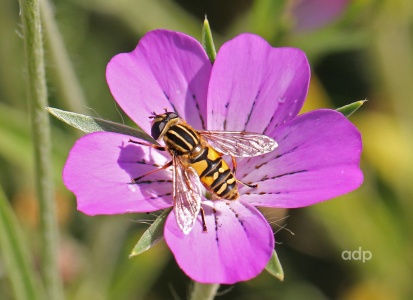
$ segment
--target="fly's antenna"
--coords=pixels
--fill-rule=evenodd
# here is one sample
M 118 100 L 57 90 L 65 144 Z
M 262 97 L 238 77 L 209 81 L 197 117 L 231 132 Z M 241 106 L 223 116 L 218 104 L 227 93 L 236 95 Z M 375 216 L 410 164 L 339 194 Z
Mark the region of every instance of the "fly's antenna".
M 151 116 L 147 117 L 150 119 L 153 119 L 158 115 L 153 111 Z

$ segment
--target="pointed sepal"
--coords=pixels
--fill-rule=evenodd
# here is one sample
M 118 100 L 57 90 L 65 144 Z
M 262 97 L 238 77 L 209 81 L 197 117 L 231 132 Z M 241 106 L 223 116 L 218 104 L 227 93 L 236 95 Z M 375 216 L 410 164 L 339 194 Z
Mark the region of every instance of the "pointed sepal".
M 278 256 L 275 250 L 274 249 L 271 257 L 266 267 L 265 268 L 269 273 L 281 281 L 285 280 L 284 279 L 284 272 L 280 262 L 278 258 Z
M 148 250 L 157 243 L 163 239 L 163 234 L 165 222 L 167 217 L 172 209 L 170 208 L 165 210 L 161 213 L 150 227 L 146 230 L 137 243 L 134 247 L 129 257 L 137 256 Z
M 213 63 L 214 63 L 216 56 L 216 51 L 214 43 L 210 26 L 207 18 L 205 14 L 205 17 L 202 29 L 202 45 L 206 52 L 212 64 Z
M 134 128 L 121 124 L 99 118 L 92 117 L 62 110 L 50 107 L 47 107 L 46 110 L 54 116 L 60 120 L 86 133 L 99 132 L 99 131 L 114 132 L 123 134 L 139 138 L 147 141 L 151 143 L 157 144 L 157 142 L 149 135 L 140 128 Z
M 345 116 L 348 118 L 364 104 L 367 100 L 360 100 L 336 109 L 336 111 L 340 112 Z

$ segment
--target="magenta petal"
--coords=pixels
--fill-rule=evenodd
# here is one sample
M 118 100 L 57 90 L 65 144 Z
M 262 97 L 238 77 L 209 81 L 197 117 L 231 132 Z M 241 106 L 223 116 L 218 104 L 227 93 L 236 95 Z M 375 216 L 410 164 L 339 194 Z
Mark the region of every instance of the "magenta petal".
M 166 108 L 170 111 L 174 110 L 196 128 L 203 128 L 203 117 L 205 114 L 207 89 L 211 68 L 211 64 L 202 47 L 195 39 L 185 34 L 163 30 L 156 30 L 150 32 L 143 37 L 134 51 L 117 55 L 108 63 L 106 75 L 111 92 L 117 102 L 128 115 L 147 132 L 150 132 L 150 124 L 148 117 L 154 111 L 160 114 Z
M 332 198 L 349 192 L 360 186 L 363 180 L 363 175 L 359 166 L 362 146 L 360 133 L 353 124 L 346 119 L 342 114 L 332 110 L 317 110 L 300 116 L 288 123 L 277 128 L 273 136 L 279 144 L 278 148 L 270 154 L 255 158 L 245 159 L 239 162 L 237 174 L 242 181 L 258 183 L 258 189 L 251 189 L 244 186 L 240 190 L 243 200 L 257 206 L 282 207 L 290 208 L 306 206 Z
M 274 245 L 274 239 L 272 231 L 267 221 L 255 207 L 240 201 L 227 202 L 223 201 L 204 201 L 202 206 L 205 211 L 205 215 L 208 232 L 203 232 L 200 216 L 191 232 L 186 236 L 177 225 L 173 212 L 169 215 L 165 227 L 164 236 L 167 243 L 174 255 L 177 262 L 186 274 L 194 280 L 201 283 L 213 283 L 230 284 L 251 279 L 259 274 L 265 267 L 271 256 Z
M 326 25 L 331 22 L 336 20 L 344 13 L 346 8 L 349 4 L 350 0 L 307 0 L 305 1 L 297 1 L 294 7 L 292 12 L 294 16 L 296 21 L 295 26 L 295 30 L 301 32 L 309 31 Z
M 142 184 L 130 184 L 132 179 L 137 177 L 166 163 L 168 159 L 157 151 L 148 147 L 135 145 L 128 142 L 131 137 L 115 133 L 97 132 L 85 136 L 79 139 L 72 148 L 63 171 L 63 179 L 65 184 L 77 197 L 78 210 L 90 215 L 103 214 L 115 214 L 133 212 L 145 212 L 157 210 L 172 206 L 172 191 L 171 174 L 169 170 L 160 171 L 146 178 Z
M 301 109 L 308 90 L 310 75 L 309 65 L 305 55 L 301 50 L 293 48 L 272 48 L 265 40 L 258 36 L 250 34 L 242 34 L 222 46 L 218 53 L 211 75 L 208 96 L 208 130 L 223 130 L 246 131 L 272 134 L 267 128 L 273 128 L 295 117 Z

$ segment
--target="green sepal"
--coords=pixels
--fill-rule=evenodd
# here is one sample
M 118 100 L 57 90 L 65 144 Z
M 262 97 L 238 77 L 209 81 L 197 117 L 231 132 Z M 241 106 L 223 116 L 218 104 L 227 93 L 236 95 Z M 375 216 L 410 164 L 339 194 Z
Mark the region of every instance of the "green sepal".
M 163 234 L 165 222 L 167 217 L 172 209 L 173 208 L 168 208 L 161 213 L 150 227 L 146 230 L 137 243 L 134 247 L 128 258 L 139 255 L 148 250 L 153 246 L 163 239 Z
M 213 63 L 214 63 L 216 56 L 216 51 L 214 43 L 210 26 L 206 16 L 205 14 L 205 17 L 202 29 L 202 45 L 206 52 L 212 64 Z
M 269 273 L 281 281 L 285 280 L 284 279 L 284 272 L 280 262 L 278 258 L 278 256 L 275 250 L 274 249 L 271 257 L 266 267 L 265 268 Z
M 99 132 L 105 131 L 106 132 L 114 132 L 123 134 L 139 138 L 147 141 L 154 144 L 158 143 L 149 135 L 140 128 L 134 128 L 121 124 L 99 118 L 92 117 L 62 110 L 50 107 L 47 107 L 46 110 L 54 116 L 60 120 L 76 128 L 81 130 L 86 133 Z
M 336 109 L 336 111 L 340 112 L 341 113 L 348 118 L 364 104 L 367 100 L 360 100 Z

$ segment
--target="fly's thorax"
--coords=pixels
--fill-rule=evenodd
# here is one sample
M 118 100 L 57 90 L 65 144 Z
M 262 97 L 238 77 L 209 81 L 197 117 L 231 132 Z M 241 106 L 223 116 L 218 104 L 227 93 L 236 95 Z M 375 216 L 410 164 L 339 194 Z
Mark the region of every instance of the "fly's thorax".
M 168 149 L 173 152 L 177 155 L 181 155 L 190 154 L 194 151 L 199 151 L 201 146 L 200 136 L 192 127 L 185 123 L 186 122 L 181 121 L 169 127 L 167 131 L 163 134 L 163 139 Z

